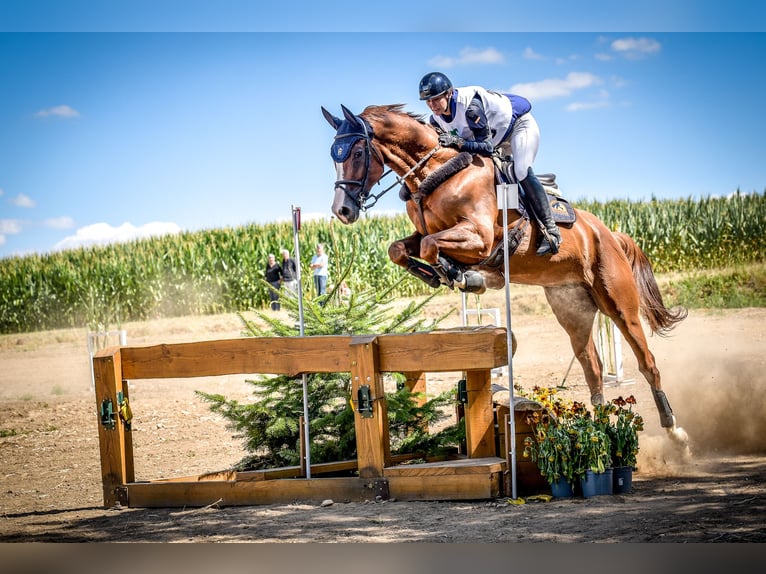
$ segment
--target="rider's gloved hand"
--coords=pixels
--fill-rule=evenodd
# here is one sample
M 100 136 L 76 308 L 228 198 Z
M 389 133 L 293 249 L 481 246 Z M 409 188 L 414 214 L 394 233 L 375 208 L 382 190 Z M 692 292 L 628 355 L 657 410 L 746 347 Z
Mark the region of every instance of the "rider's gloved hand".
M 458 136 L 447 133 L 441 133 L 438 138 L 439 144 L 444 147 L 453 147 L 459 150 L 463 147 L 464 140 Z

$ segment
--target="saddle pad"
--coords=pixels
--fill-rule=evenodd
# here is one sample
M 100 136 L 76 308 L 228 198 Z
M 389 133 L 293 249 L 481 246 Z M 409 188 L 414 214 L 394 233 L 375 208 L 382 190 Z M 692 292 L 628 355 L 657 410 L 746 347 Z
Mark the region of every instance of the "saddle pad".
M 574 210 L 567 200 L 562 197 L 547 193 L 547 198 L 549 202 L 554 221 L 557 223 L 568 224 L 573 224 L 576 220 L 576 215 Z M 522 216 L 528 216 L 522 195 L 519 198 L 519 206 L 517 210 Z
M 572 224 L 576 221 L 576 215 L 574 210 L 567 200 L 561 197 L 548 194 L 548 199 L 550 203 L 552 213 L 554 219 L 557 223 Z

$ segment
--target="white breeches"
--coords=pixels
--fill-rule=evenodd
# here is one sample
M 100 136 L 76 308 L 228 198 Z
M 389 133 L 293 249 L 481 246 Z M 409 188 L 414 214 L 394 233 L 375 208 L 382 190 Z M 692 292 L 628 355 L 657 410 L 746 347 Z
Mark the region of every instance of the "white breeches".
M 530 111 L 516 120 L 512 132 L 499 146 L 502 150 L 503 155 L 512 155 L 514 160 L 514 170 L 517 180 L 520 181 L 527 177 L 528 168 L 532 167 L 539 148 L 540 136 L 539 126 Z

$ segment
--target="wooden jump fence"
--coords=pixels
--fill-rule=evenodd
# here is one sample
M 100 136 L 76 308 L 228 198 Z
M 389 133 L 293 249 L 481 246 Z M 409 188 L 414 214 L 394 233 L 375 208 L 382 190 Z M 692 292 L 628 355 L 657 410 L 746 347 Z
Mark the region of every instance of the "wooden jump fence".
M 490 327 L 447 330 L 407 334 L 388 334 L 365 336 L 255 337 L 139 347 L 127 346 L 105 348 L 92 357 L 97 408 L 104 506 L 155 507 L 204 506 L 216 502 L 222 505 L 254 505 L 330 499 L 341 501 L 376 499 L 425 500 L 481 499 L 501 496 L 507 460 L 497 456 L 490 371 L 507 363 L 506 329 Z M 138 481 L 135 476 L 132 431 L 119 412 L 128 399 L 128 380 L 168 379 L 239 374 L 283 374 L 298 377 L 304 373 L 323 373 L 350 372 L 353 397 L 370 397 L 363 413 L 355 399 L 356 461 L 311 465 L 311 478 L 301 478 L 301 467 L 240 472 L 223 471 L 192 477 Z M 464 372 L 468 402 L 464 406 L 466 433 L 465 454 L 452 460 L 414 464 L 399 464 L 402 459 L 391 455 L 382 372 L 406 372 L 409 385 L 424 384 L 425 372 Z M 324 471 L 345 469 L 358 470 L 357 477 L 319 477 Z M 130 402 L 133 411 L 140 408 Z

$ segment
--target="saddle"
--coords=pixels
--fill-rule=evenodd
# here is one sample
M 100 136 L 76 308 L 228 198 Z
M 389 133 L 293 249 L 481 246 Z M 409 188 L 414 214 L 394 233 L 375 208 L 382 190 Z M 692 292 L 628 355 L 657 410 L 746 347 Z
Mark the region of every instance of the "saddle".
M 576 213 L 570 204 L 562 195 L 556 182 L 556 175 L 552 173 L 547 173 L 536 175 L 546 192 L 554 221 L 558 223 L 571 226 L 576 220 Z M 512 158 L 507 155 L 504 159 L 493 155 L 493 161 L 495 165 L 495 179 L 497 184 L 506 183 L 517 183 L 513 168 L 514 164 Z M 519 185 L 519 206 L 517 210 L 522 217 L 529 218 L 530 214 L 525 204 L 523 191 Z

